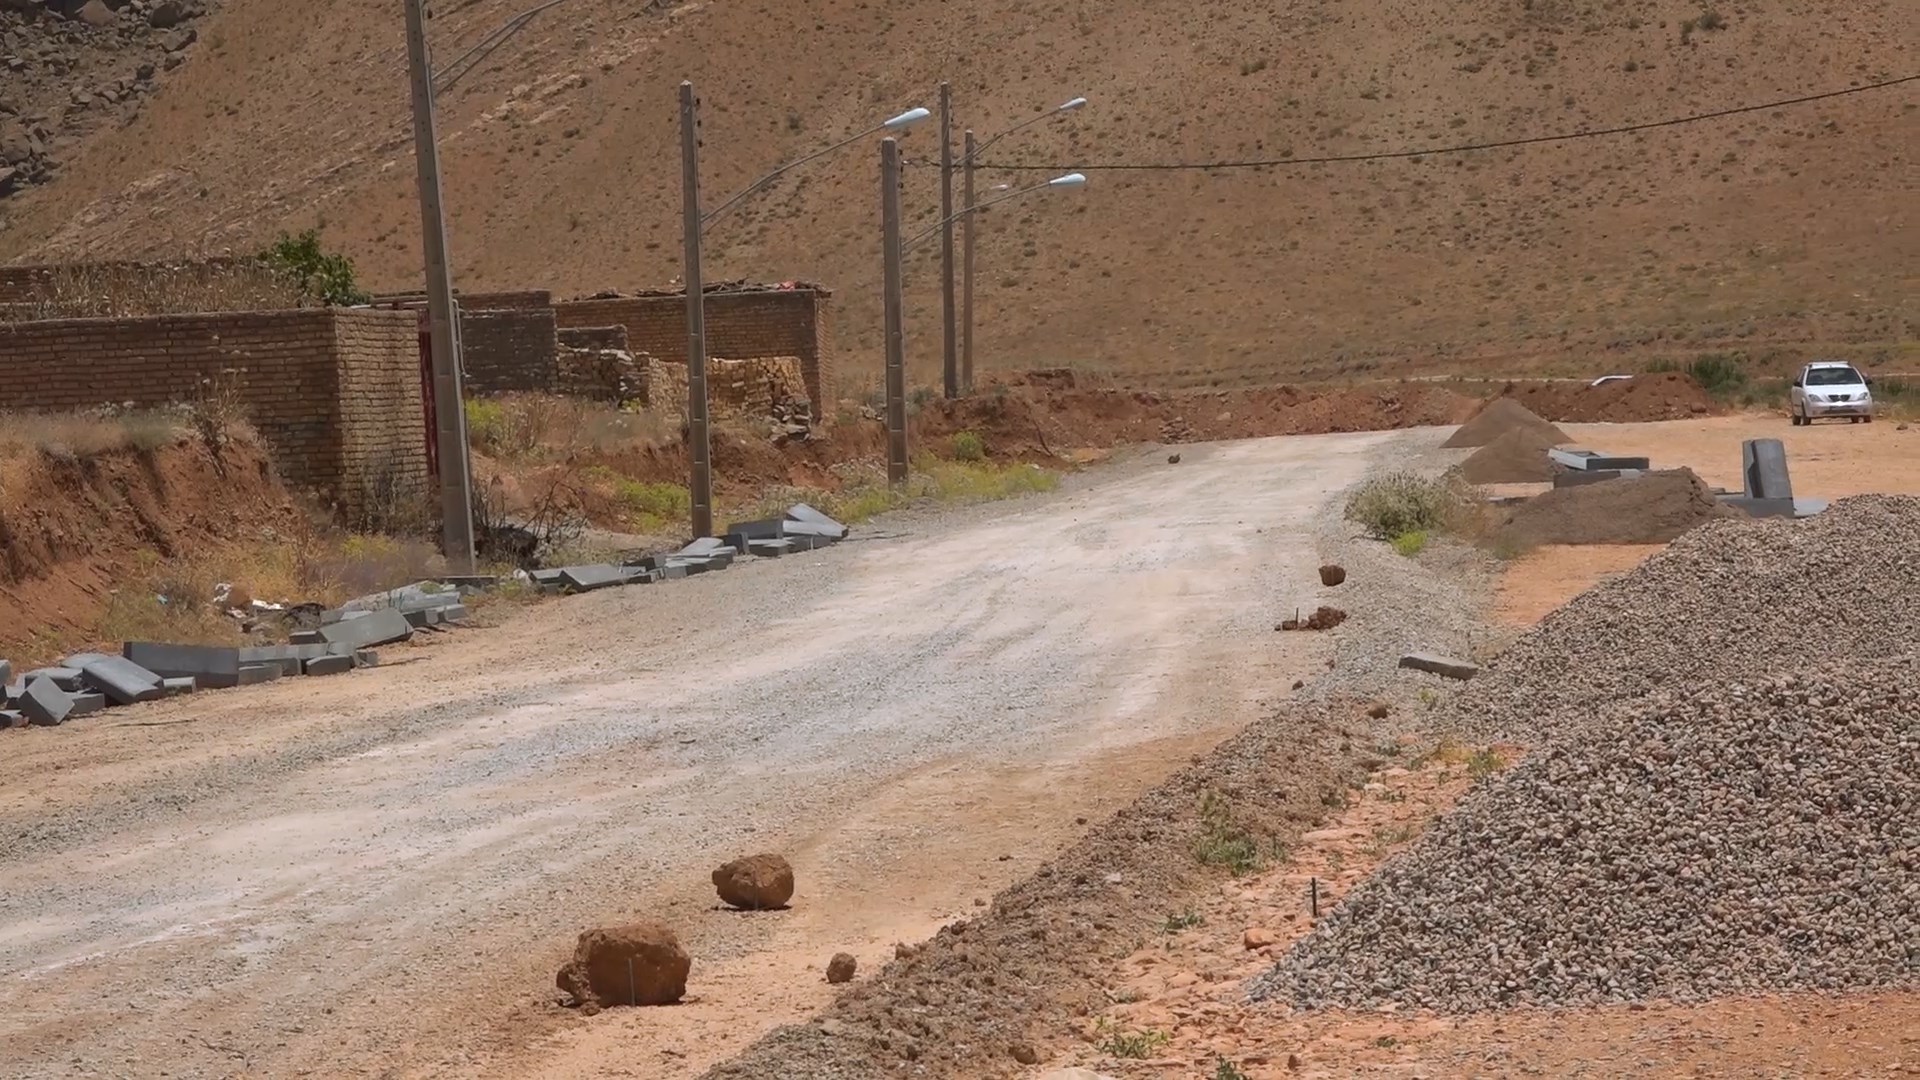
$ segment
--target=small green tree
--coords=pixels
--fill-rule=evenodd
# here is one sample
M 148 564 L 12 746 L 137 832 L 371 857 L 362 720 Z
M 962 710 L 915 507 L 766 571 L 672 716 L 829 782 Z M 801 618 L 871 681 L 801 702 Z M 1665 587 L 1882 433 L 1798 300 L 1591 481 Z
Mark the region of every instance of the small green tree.
M 329 306 L 347 306 L 366 303 L 371 297 L 357 286 L 353 264 L 345 255 L 323 251 L 317 229 L 309 229 L 297 235 L 283 233 L 275 243 L 260 254 L 260 260 L 296 278 L 307 296 Z

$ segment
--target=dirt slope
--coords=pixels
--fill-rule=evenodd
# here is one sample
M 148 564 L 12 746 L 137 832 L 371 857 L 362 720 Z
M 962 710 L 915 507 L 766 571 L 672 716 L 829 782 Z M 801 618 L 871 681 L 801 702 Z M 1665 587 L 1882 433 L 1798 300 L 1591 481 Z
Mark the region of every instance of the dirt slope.
M 547 14 L 446 96 L 442 130 L 456 265 L 469 286 L 549 285 L 562 292 L 661 284 L 679 274 L 675 82 L 690 75 L 704 94 L 705 179 L 710 193 L 735 191 L 770 166 L 930 96 L 938 78 L 955 81 L 960 120 L 988 133 L 1075 93 L 1096 105 L 995 148 L 992 158 L 1045 163 L 1277 157 L 1393 151 L 1646 120 L 1842 87 L 1920 70 L 1920 7 L 1891 1 L 1752 0 L 1722 7 L 1723 27 L 1682 33 L 1701 7 L 1681 0 L 1624 0 L 1599 6 L 1563 0 L 1414 0 L 1385 9 L 1314 0 L 1285 5 L 1006 0 L 683 4 L 651 12 L 624 0 L 576 0 Z M 1250 171 L 1095 173 L 1092 185 L 988 214 L 979 261 L 983 365 L 1098 363 L 1140 378 L 1187 385 L 1469 367 L 1590 371 L 1729 346 L 1789 360 L 1810 345 L 1868 347 L 1914 338 L 1920 316 L 1911 267 L 1918 100 L 1912 87 L 1615 138 L 1423 159 Z M 53 184 L 8 202 L 0 258 L 143 254 L 255 244 L 279 229 L 323 223 L 379 286 L 409 284 L 418 264 L 400 18 L 390 3 L 314 0 L 296 20 L 265 0 L 232 0 L 203 26 L 201 44 L 136 122 L 97 138 Z M 751 202 L 711 231 L 710 275 L 815 278 L 839 288 L 845 369 L 873 369 L 878 269 L 874 157 L 852 151 Z M 913 256 L 908 285 L 916 378 L 936 363 L 937 270 L 930 246 Z M 526 4 L 521 0 L 471 0 L 441 7 L 435 33 L 443 63 Z M 932 219 L 936 176 L 911 168 L 904 193 L 916 226 Z M 910 158 L 935 153 L 930 131 L 907 135 Z

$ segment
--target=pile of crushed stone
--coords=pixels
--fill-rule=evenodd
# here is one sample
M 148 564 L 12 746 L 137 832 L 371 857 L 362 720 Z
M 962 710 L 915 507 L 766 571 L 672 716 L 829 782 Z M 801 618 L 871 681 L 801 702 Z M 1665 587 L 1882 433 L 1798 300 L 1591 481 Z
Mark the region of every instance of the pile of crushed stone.
M 1548 440 L 1548 446 L 1571 442 L 1570 437 L 1556 426 L 1542 418 L 1511 398 L 1499 397 L 1490 402 L 1464 424 L 1441 445 L 1445 448 L 1474 448 L 1486 446 L 1503 436 L 1515 431 L 1531 432 L 1539 438 Z
M 1663 687 L 1782 671 L 1818 670 L 1833 664 L 1903 655 L 1920 637 L 1920 497 L 1873 495 L 1838 500 L 1824 513 L 1807 519 L 1731 520 L 1710 523 L 1687 533 L 1628 573 L 1589 589 L 1541 621 L 1490 662 L 1438 720 L 1475 743 L 1503 739 L 1531 743 L 1574 730 L 1609 704 L 1644 697 Z
M 1496 530 L 1497 541 L 1516 551 L 1548 544 L 1648 544 L 1668 542 L 1707 522 L 1746 516 L 1716 499 L 1709 488 L 1689 469 L 1681 468 L 1556 489 L 1519 503 Z
M 1679 685 L 1589 726 L 1583 739 L 1558 742 L 1482 786 L 1411 849 L 1383 866 L 1257 984 L 1252 994 L 1310 1008 L 1400 1005 L 1460 1013 L 1516 1005 L 1560 1006 L 1670 999 L 1682 1001 L 1774 990 L 1851 990 L 1920 984 L 1920 658 L 1908 656 L 1872 667 L 1823 667 L 1815 674 Z M 1756 671 L 1797 660 L 1776 631 L 1743 658 Z M 1601 654 L 1586 666 L 1618 663 L 1624 654 Z M 1714 619 L 1712 605 L 1700 604 L 1695 619 Z
M 1470 483 L 1481 484 L 1541 482 L 1552 480 L 1554 466 L 1547 453 L 1556 445 L 1551 435 L 1530 427 L 1521 427 L 1509 431 L 1473 453 L 1458 466 L 1462 478 Z

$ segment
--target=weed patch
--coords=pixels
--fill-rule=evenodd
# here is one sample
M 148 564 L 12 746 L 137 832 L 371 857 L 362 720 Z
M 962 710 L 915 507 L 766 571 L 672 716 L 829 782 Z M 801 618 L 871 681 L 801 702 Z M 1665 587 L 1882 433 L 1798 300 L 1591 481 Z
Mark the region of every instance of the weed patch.
M 1429 477 L 1401 470 L 1367 480 L 1349 497 L 1344 517 L 1360 525 L 1371 538 L 1399 542 L 1398 538 L 1421 534 L 1410 555 L 1425 546 L 1427 535 L 1456 529 L 1464 525 L 1473 507 L 1480 503 L 1471 487 L 1451 475 Z
M 1261 864 L 1259 845 L 1255 837 L 1235 820 L 1230 804 L 1217 792 L 1209 790 L 1203 794 L 1199 810 L 1201 833 L 1194 843 L 1194 857 L 1204 865 L 1225 867 L 1238 877 L 1254 872 Z

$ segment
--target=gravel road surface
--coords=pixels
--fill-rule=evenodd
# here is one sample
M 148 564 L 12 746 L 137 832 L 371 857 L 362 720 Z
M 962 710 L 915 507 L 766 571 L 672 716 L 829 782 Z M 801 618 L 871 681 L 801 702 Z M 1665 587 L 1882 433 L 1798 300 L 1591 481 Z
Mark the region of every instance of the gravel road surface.
M 0 751 L 0 1071 L 8 1075 L 685 1075 L 828 999 L 817 968 L 844 943 L 866 962 L 1031 868 L 1095 815 L 1111 811 L 1250 719 L 1258 705 L 1326 661 L 1316 635 L 1272 633 L 1280 614 L 1317 598 L 1315 536 L 1329 497 L 1358 478 L 1394 435 L 1284 438 L 1185 448 L 1180 466 L 1146 457 L 1090 472 L 1051 497 L 879 523 L 838 548 L 665 585 L 591 594 L 514 613 L 497 625 L 390 652 L 382 669 L 119 710 L 60 729 L 5 733 Z M 580 928 L 643 914 L 674 922 L 696 959 L 688 1006 L 581 1017 L 553 1006 L 552 976 Z M 801 878 L 792 912 L 747 917 L 715 911 L 706 874 L 721 860 L 761 848 L 789 852 Z

